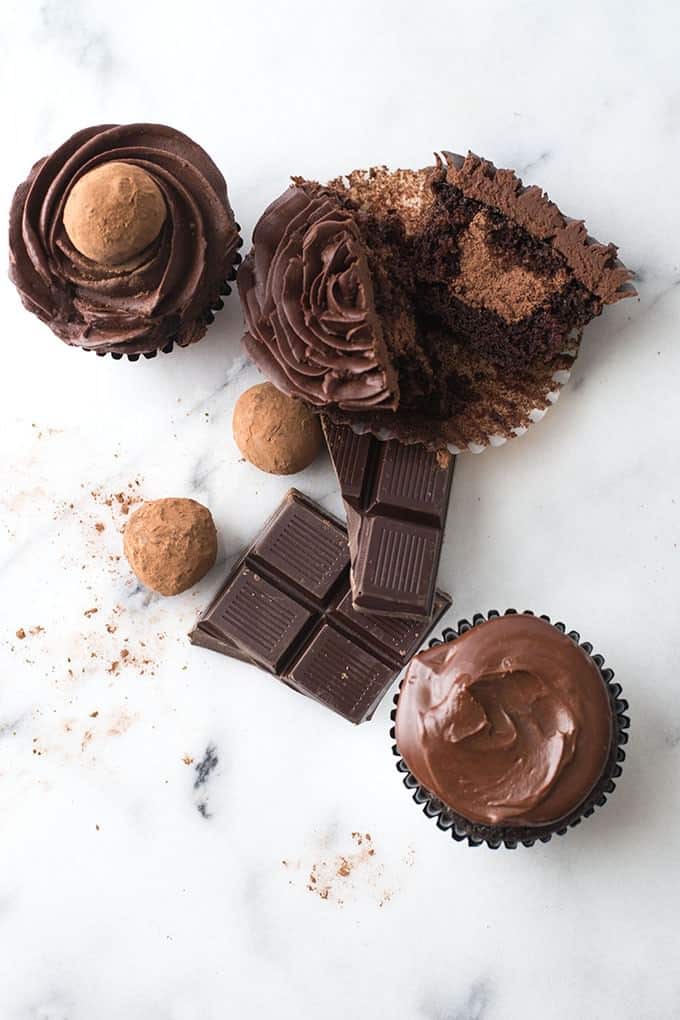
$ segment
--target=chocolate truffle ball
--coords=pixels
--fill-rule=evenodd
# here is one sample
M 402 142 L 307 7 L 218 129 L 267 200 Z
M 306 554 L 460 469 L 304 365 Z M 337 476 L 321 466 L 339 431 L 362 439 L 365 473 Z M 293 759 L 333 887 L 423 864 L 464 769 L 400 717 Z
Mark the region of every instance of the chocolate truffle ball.
M 124 552 L 133 571 L 144 586 L 163 595 L 175 595 L 189 588 L 200 580 L 213 567 L 217 553 L 217 534 L 210 511 L 198 502 L 184 498 L 165 498 L 145 503 L 131 515 L 124 532 Z
M 79 252 L 97 263 L 109 266 L 122 265 L 143 251 L 158 237 L 166 217 L 166 206 L 161 190 L 150 175 L 134 164 L 112 161 L 99 166 L 80 177 L 70 191 L 64 207 L 63 222 L 68 237 Z
M 318 419 L 302 401 L 285 395 L 269 382 L 254 385 L 238 398 L 233 417 L 233 432 L 236 443 L 245 458 L 261 470 L 271 474 L 286 475 L 294 474 L 306 468 L 317 456 L 322 444 L 322 434 Z

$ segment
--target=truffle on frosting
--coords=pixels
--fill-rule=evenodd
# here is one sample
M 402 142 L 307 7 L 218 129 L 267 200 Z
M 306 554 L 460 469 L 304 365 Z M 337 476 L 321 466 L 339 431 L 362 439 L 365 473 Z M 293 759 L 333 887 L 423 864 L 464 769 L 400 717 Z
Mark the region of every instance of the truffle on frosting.
M 68 237 L 77 250 L 91 260 L 106 265 L 121 265 L 142 252 L 158 237 L 166 216 L 166 206 L 160 189 L 148 173 L 133 164 L 114 161 L 103 164 L 80 177 L 70 191 L 64 207 L 63 222 Z
M 133 513 L 126 524 L 124 535 L 124 553 L 137 578 L 148 588 L 165 596 L 178 595 L 199 581 L 214 565 L 217 553 L 217 534 L 211 513 L 206 507 L 194 500 L 185 498 L 166 498 L 146 502 Z
M 582 221 L 567 219 L 538 187 L 525 188 L 513 171 L 500 169 L 470 153 L 465 157 L 446 152 L 432 165 L 419 170 L 358 169 L 325 185 L 295 177 L 291 188 L 267 208 L 254 230 L 253 247 L 238 275 L 247 328 L 243 345 L 256 364 L 283 391 L 300 397 L 332 418 L 373 434 L 457 452 L 499 444 L 525 431 L 555 399 L 576 357 L 583 327 L 607 305 L 636 293 L 629 282 L 632 275 L 618 260 L 616 247 L 590 238 Z
M 270 383 L 266 382 L 254 386 L 242 393 L 235 406 L 233 418 L 233 431 L 235 442 L 246 459 L 261 470 L 271 474 L 286 475 L 298 473 L 312 463 L 319 453 L 322 443 L 322 435 L 319 420 L 301 400 L 287 396 Z
M 10 275 L 26 308 L 38 316 L 66 343 L 116 357 L 153 357 L 157 351 L 192 344 L 202 338 L 235 272 L 241 239 L 228 198 L 224 177 L 204 150 L 183 133 L 163 125 L 161 124 L 102 125 L 81 130 L 36 164 L 14 195 L 10 212 Z M 120 200 L 129 183 L 134 205 L 132 218 Z M 102 204 L 100 209 L 92 208 L 93 193 Z

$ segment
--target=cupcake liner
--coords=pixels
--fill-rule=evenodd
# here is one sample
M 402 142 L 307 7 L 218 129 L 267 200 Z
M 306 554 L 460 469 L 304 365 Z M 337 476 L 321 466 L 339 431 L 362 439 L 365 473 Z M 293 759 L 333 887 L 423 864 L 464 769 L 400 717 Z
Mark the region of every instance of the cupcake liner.
M 206 327 L 211 325 L 214 321 L 216 312 L 222 310 L 224 306 L 223 298 L 230 295 L 233 289 L 231 285 L 236 278 L 238 269 L 242 259 L 239 249 L 243 246 L 243 239 L 240 235 L 241 227 L 237 222 L 235 226 L 239 236 L 234 244 L 231 269 L 220 287 L 220 296 L 214 301 L 209 306 L 199 319 L 203 319 Z M 185 348 L 201 340 L 205 334 L 204 332 L 200 337 L 185 343 L 180 342 L 177 338 L 172 338 L 163 345 L 149 351 L 137 351 L 129 353 L 122 351 L 107 351 L 95 350 L 96 356 L 101 357 L 109 356 L 114 360 L 120 360 L 125 357 L 129 362 L 136 362 L 142 357 L 146 359 L 153 359 L 160 353 L 170 354 L 176 347 Z M 89 348 L 79 348 L 86 351 L 94 350 Z
M 522 412 L 519 419 L 513 416 L 501 421 L 502 415 L 498 413 L 499 423 L 498 431 L 485 434 L 483 440 L 467 438 L 463 427 L 461 443 L 457 444 L 449 442 L 445 444 L 450 453 L 457 455 L 468 451 L 476 454 L 481 453 L 489 447 L 497 447 L 503 445 L 509 440 L 524 435 L 531 425 L 543 419 L 548 410 L 557 402 L 563 387 L 569 380 L 573 366 L 578 354 L 582 337 L 582 329 L 573 329 L 568 337 L 569 345 L 561 353 L 558 367 L 551 375 L 550 385 L 540 394 L 536 396 L 535 405 L 531 409 Z M 377 427 L 368 420 L 353 420 L 343 418 L 358 434 L 371 433 L 380 440 L 398 439 L 402 442 L 409 442 L 399 430 L 395 430 L 383 426 Z
M 442 831 L 449 831 L 453 839 L 459 842 L 466 841 L 471 847 L 485 844 L 491 849 L 505 848 L 514 850 L 519 844 L 529 847 L 538 842 L 547 843 L 555 835 L 563 835 L 593 813 L 597 807 L 604 805 L 622 771 L 630 721 L 627 715 L 628 703 L 623 697 L 621 685 L 614 682 L 614 671 L 605 665 L 603 656 L 594 652 L 591 642 L 581 642 L 579 632 L 567 630 L 563 622 L 551 624 L 585 651 L 597 667 L 607 690 L 612 708 L 613 730 L 609 755 L 602 775 L 584 801 L 559 822 L 537 827 L 521 826 L 492 826 L 469 821 L 451 809 L 420 784 L 400 755 L 396 742 L 395 728 L 396 710 L 403 680 L 394 699 L 395 708 L 391 712 L 392 725 L 390 735 L 393 741 L 392 752 L 397 758 L 396 768 L 403 776 L 404 785 L 413 792 L 413 799 Z M 429 647 L 456 640 L 462 634 L 480 624 L 503 615 L 514 615 L 518 611 L 508 608 L 504 614 L 492 609 L 486 616 L 480 613 L 474 615 L 471 622 L 465 619 L 458 622 L 457 628 L 446 628 L 441 639 L 430 639 Z M 541 615 L 539 619 L 552 623 L 548 615 Z M 531 610 L 524 610 L 525 615 L 535 615 Z

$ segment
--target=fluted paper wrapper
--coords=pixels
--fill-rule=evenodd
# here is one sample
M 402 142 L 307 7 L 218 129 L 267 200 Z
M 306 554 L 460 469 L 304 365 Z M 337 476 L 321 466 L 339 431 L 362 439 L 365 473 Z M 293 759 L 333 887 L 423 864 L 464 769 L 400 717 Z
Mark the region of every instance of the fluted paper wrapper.
M 214 321 L 216 312 L 221 310 L 224 306 L 223 298 L 230 295 L 232 291 L 231 285 L 236 278 L 238 267 L 242 260 L 239 249 L 243 246 L 243 240 L 240 235 L 240 224 L 235 224 L 235 228 L 239 232 L 239 236 L 233 247 L 232 266 L 230 271 L 220 288 L 220 296 L 204 311 L 202 318 L 208 328 Z M 137 362 L 140 358 L 153 359 L 160 353 L 170 354 L 177 347 L 182 348 L 190 346 L 203 340 L 205 332 L 201 337 L 186 344 L 182 344 L 176 339 L 172 338 L 157 348 L 149 351 L 140 351 L 127 354 L 121 351 L 105 351 L 95 350 L 96 356 L 103 357 L 109 356 L 114 360 L 120 360 L 124 358 L 131 362 Z M 90 350 L 87 348 L 80 348 L 84 350 Z
M 580 329 L 571 331 L 564 349 L 554 360 L 550 368 L 531 390 L 531 395 L 512 393 L 512 382 L 500 378 L 497 398 L 490 394 L 481 417 L 474 408 L 463 408 L 453 421 L 442 421 L 439 431 L 436 422 L 429 423 L 428 436 L 414 434 L 412 438 L 405 435 L 403 429 L 390 427 L 383 416 L 379 425 L 364 418 L 346 415 L 341 418 L 359 434 L 369 432 L 381 440 L 398 439 L 402 442 L 423 442 L 431 448 L 447 448 L 454 456 L 464 452 L 480 453 L 489 447 L 499 447 L 509 440 L 525 434 L 531 425 L 541 420 L 559 398 L 562 388 L 568 381 L 579 350 L 582 334 Z M 455 442 L 449 439 L 451 432 L 455 433 Z M 400 417 L 397 410 L 395 418 Z
M 585 800 L 566 817 L 552 824 L 537 827 L 521 826 L 490 826 L 470 821 L 452 810 L 420 784 L 401 757 L 396 743 L 395 726 L 391 728 L 390 735 L 394 742 L 392 750 L 397 759 L 396 768 L 403 776 L 404 785 L 411 790 L 414 802 L 422 807 L 424 814 L 433 820 L 439 829 L 450 834 L 454 840 L 473 846 L 485 845 L 492 849 L 505 848 L 514 849 L 521 845 L 529 847 L 539 843 L 547 843 L 556 835 L 563 835 L 605 804 L 622 772 L 630 721 L 627 715 L 628 703 L 622 696 L 622 688 L 614 679 L 614 671 L 605 665 L 604 656 L 594 652 L 591 642 L 582 642 L 578 632 L 568 630 L 563 623 L 557 622 L 552 625 L 581 647 L 596 665 L 607 690 L 612 710 L 613 729 L 610 751 L 603 773 Z M 504 615 L 513 615 L 517 610 L 509 609 L 503 615 L 494 609 L 486 615 L 476 613 L 471 621 L 461 620 L 455 628 L 446 628 L 441 639 L 430 639 L 429 647 L 456 640 L 460 635 L 486 621 Z M 399 696 L 399 691 L 395 697 L 391 718 L 394 724 Z M 552 624 L 548 616 L 541 614 L 540 619 Z M 526 615 L 534 615 L 531 611 L 525 610 Z

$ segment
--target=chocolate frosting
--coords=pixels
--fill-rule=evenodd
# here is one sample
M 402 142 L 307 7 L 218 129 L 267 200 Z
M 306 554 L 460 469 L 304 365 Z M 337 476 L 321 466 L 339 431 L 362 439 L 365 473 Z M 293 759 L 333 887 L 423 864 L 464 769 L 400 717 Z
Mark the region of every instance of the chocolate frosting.
M 471 153 L 465 157 L 446 152 L 432 165 L 418 170 L 359 169 L 323 185 L 294 176 L 294 188 L 272 204 L 257 226 L 253 251 L 240 273 L 240 289 L 248 326 L 244 342 L 250 357 L 280 389 L 303 398 L 337 422 L 349 424 L 357 431 L 458 452 L 500 443 L 521 433 L 554 402 L 574 363 L 584 326 L 608 304 L 636 294 L 630 283 L 633 274 L 618 260 L 616 246 L 591 239 L 582 221 L 566 217 L 539 187 L 525 187 L 513 171 L 501 169 Z M 306 260 L 328 242 L 328 235 L 316 239 L 315 217 L 341 224 L 332 240 L 352 236 L 342 253 L 354 259 L 349 306 L 354 311 L 354 294 L 360 299 L 367 370 L 343 374 L 336 344 L 339 323 L 345 351 L 350 334 L 343 316 L 325 316 L 309 299 L 329 295 L 330 274 L 312 292 L 313 266 L 302 273 Z M 337 274 L 335 248 L 320 265 Z M 367 378 L 377 385 L 376 391 L 365 388 Z
M 210 309 L 219 299 L 220 292 L 238 256 L 239 234 L 228 199 L 225 180 L 206 152 L 186 135 L 162 124 L 98 125 L 76 133 L 52 154 L 36 163 L 27 179 L 16 191 L 10 211 L 10 277 L 20 292 L 24 305 L 52 328 L 65 342 L 103 353 L 137 354 L 154 351 L 174 340 L 183 347 L 202 338 L 211 319 Z M 112 160 L 134 164 L 149 174 L 160 189 L 167 208 L 167 219 L 156 241 L 136 258 L 121 266 L 103 266 L 83 256 L 72 245 L 63 226 L 63 208 L 74 183 L 87 172 Z
M 594 662 L 584 650 L 550 624 L 531 615 L 508 615 L 479 624 L 452 642 L 442 644 L 416 655 L 410 664 L 399 697 L 396 720 L 396 738 L 399 752 L 418 782 L 466 820 L 488 825 L 538 827 L 562 820 L 586 799 L 607 766 L 613 731 L 612 711 L 605 684 Z
M 498 210 L 537 239 L 547 242 L 564 257 L 575 277 L 604 304 L 610 304 L 637 294 L 630 282 L 634 275 L 617 257 L 617 247 L 613 244 L 604 244 L 589 236 L 583 221 L 566 217 L 539 186 L 524 186 L 513 170 L 497 168 L 493 163 L 470 152 L 465 156 L 445 151 L 441 154 L 445 162 L 437 155 L 437 172 L 445 175 L 448 182 L 461 190 L 466 196 Z
M 303 187 L 291 187 L 268 207 L 254 229 L 252 250 L 239 270 L 238 283 L 247 324 L 244 345 L 252 359 L 281 390 L 320 408 L 333 404 L 347 410 L 396 408 L 398 398 L 396 376 L 391 366 L 374 306 L 373 288 L 367 257 L 356 223 L 330 193 L 308 194 Z

